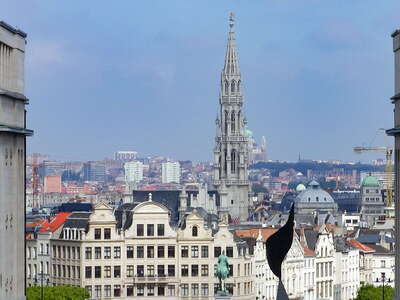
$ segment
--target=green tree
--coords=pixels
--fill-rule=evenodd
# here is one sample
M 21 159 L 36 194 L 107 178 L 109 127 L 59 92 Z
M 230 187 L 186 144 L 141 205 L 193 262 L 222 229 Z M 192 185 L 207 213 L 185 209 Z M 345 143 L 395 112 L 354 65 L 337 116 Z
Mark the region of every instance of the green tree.
M 84 300 L 89 298 L 89 294 L 84 288 L 72 286 L 44 286 L 43 289 L 44 300 Z M 41 300 L 41 286 L 32 286 L 27 288 L 27 300 Z
M 382 300 L 382 286 L 376 287 L 375 287 L 371 285 L 364 285 L 359 288 L 356 300 Z M 385 294 L 384 300 L 392 300 L 394 295 L 394 291 L 392 287 L 388 286 L 385 286 L 384 290 L 384 294 Z

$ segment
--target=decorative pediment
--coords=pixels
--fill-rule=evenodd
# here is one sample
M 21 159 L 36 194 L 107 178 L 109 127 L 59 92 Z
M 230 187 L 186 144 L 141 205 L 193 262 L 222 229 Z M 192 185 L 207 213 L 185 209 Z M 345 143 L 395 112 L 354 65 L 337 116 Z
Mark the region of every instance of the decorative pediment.
M 134 214 L 149 214 L 153 213 L 157 214 L 162 213 L 168 214 L 169 212 L 169 210 L 163 205 L 157 202 L 153 201 L 145 201 L 147 202 L 143 202 L 136 206 L 133 210 Z

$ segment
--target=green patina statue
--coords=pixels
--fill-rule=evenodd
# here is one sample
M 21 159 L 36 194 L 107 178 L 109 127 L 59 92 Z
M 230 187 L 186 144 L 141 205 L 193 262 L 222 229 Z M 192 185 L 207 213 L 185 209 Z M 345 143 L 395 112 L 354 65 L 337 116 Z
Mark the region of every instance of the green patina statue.
M 218 258 L 218 263 L 217 267 L 215 271 L 215 276 L 218 277 L 219 281 L 219 285 L 220 289 L 217 292 L 218 295 L 228 295 L 228 292 L 225 287 L 225 281 L 229 276 L 230 270 L 228 260 L 228 258 L 223 251 L 221 255 Z

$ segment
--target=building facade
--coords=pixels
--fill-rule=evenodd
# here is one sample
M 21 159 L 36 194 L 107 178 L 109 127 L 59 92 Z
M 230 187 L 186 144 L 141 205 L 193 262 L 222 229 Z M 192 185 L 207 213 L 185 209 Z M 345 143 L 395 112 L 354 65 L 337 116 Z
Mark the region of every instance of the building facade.
M 382 189 L 380 184 L 376 177 L 372 176 L 368 176 L 363 179 L 361 186 L 361 219 L 371 226 L 374 224 L 375 220 L 381 216 L 385 216 L 385 206 L 382 195 Z
M 152 200 L 150 195 L 149 200 L 136 205 L 126 203 L 124 209 L 119 208 L 117 212 L 104 203 L 98 203 L 92 213 L 74 213 L 66 220 L 58 237 L 55 235 L 51 240 L 50 282 L 59 285 L 67 284 L 81 286 L 88 290 L 92 299 L 141 299 L 214 299 L 214 295 L 219 287 L 214 271 L 219 255 L 224 252 L 229 258 L 231 276 L 227 281 L 227 288 L 235 299 L 254 300 L 253 271 L 253 257 L 249 252 L 246 243 L 234 237 L 226 224 L 219 224 L 218 228 L 212 226 L 195 210 L 187 214 L 180 225 L 176 227 L 171 225 L 170 212 L 165 206 Z
M 24 234 L 25 210 L 25 176 L 26 154 L 26 136 L 32 135 L 32 131 L 26 129 L 26 113 L 25 106 L 29 101 L 24 95 L 24 62 L 26 38 L 26 34 L 0 20 L 0 208 L 0 254 L 0 299 L 24 299 L 25 289 L 25 250 Z
M 220 211 L 225 214 L 229 213 L 234 218 L 247 219 L 249 212 L 249 191 L 248 172 L 249 158 L 248 139 L 246 136 L 246 121 L 243 108 L 242 81 L 237 55 L 233 16 L 231 13 L 230 22 L 230 29 L 224 67 L 221 75 L 219 105 L 220 103 L 219 112 L 216 121 L 216 141 L 214 151 L 214 185 L 218 190 L 221 196 Z
M 395 106 L 394 111 L 394 127 L 386 132 L 395 137 L 395 195 L 394 199 L 398 199 L 400 199 L 400 100 L 400 34 L 400 30 L 396 30 L 392 35 L 393 40 L 393 44 L 395 73 L 395 82 L 394 95 L 391 99 Z M 396 271 L 395 294 L 396 300 L 400 300 L 400 247 L 397 247 L 395 251 L 396 263 Z M 396 243 L 399 244 L 400 242 L 400 203 L 396 200 L 395 203 L 395 210 L 396 220 L 395 224 L 396 230 Z
M 165 162 L 163 163 L 162 164 L 162 183 L 180 183 L 181 171 L 180 163 L 178 162 Z
M 143 163 L 139 161 L 129 161 L 131 162 L 127 162 L 124 164 L 125 174 L 125 180 L 126 182 L 130 182 L 137 183 L 143 180 Z

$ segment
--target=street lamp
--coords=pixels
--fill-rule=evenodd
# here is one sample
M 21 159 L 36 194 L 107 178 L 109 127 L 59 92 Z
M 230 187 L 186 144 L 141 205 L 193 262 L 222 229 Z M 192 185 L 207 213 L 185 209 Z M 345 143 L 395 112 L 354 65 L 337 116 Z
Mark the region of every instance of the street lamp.
M 44 292 L 43 288 L 44 290 L 43 281 L 45 276 L 48 276 L 48 274 L 43 273 L 43 270 L 42 272 L 37 274 L 38 276 L 39 274 L 41 285 L 41 300 L 44 300 Z M 35 283 L 36 287 L 38 283 L 38 279 L 36 275 L 35 277 Z M 46 281 L 47 285 L 49 285 L 50 281 L 48 277 Z
M 390 278 L 388 279 L 386 279 L 385 274 L 383 271 L 381 274 L 381 279 L 380 281 L 378 277 L 376 280 L 376 283 L 382 282 L 382 300 L 386 299 L 385 298 L 384 287 L 385 289 L 385 283 L 391 284 L 390 283 L 392 282 Z

